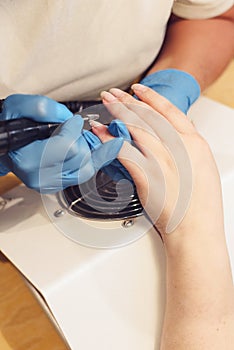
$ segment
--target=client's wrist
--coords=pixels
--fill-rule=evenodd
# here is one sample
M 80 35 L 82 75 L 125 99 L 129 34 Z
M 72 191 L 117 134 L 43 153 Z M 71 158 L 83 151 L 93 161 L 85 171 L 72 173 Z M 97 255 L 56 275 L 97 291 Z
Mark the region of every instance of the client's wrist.
M 177 228 L 174 232 L 167 234 L 163 234 L 162 237 L 164 244 L 166 253 L 169 260 L 175 261 L 179 259 L 189 259 L 193 256 L 199 257 L 205 260 L 207 258 L 207 254 L 211 257 L 212 255 L 216 261 L 217 256 L 222 255 L 222 256 L 227 255 L 227 250 L 225 237 L 225 233 L 222 226 L 210 228 L 200 225 L 195 226 L 194 228 L 192 224 L 190 227 Z

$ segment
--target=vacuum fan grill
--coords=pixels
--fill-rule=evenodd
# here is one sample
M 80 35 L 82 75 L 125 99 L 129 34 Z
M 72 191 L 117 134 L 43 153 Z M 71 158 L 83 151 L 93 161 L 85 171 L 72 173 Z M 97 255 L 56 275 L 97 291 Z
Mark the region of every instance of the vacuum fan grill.
M 143 210 L 135 188 L 134 184 L 130 195 L 129 193 L 129 185 L 127 182 L 121 181 L 118 185 L 107 175 L 101 170 L 100 170 L 95 177 L 80 186 L 78 185 L 69 187 L 63 191 L 63 198 L 69 211 L 73 214 L 85 218 L 99 220 L 104 220 L 111 219 L 120 220 L 139 216 L 143 214 Z

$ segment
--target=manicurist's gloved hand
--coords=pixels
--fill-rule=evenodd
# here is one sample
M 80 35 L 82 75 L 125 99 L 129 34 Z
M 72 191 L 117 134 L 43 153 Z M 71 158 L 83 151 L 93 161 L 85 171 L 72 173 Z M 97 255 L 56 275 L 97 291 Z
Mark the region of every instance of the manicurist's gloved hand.
M 191 106 L 196 100 L 200 94 L 200 87 L 198 83 L 193 76 L 183 71 L 175 69 L 166 69 L 159 71 L 155 72 L 143 78 L 140 83 L 152 89 L 169 100 L 173 104 L 184 113 L 186 114 Z
M 123 142 L 123 138 L 118 138 L 104 145 L 99 142 L 99 144 L 94 151 L 90 151 L 89 145 L 83 135 L 83 119 L 79 116 L 74 116 L 64 105 L 60 104 L 53 100 L 43 96 L 29 95 L 12 95 L 7 98 L 4 103 L 2 112 L 0 116 L 0 120 L 13 119 L 23 117 L 29 117 L 34 120 L 41 122 L 58 122 L 63 123 L 49 139 L 36 141 L 15 151 L 11 151 L 7 155 L 0 157 L 0 166 L 3 174 L 10 170 L 21 179 L 27 186 L 43 193 L 53 193 L 69 186 L 84 182 L 90 179 L 97 170 L 111 162 L 115 159 Z
M 117 182 L 118 181 L 122 179 L 127 179 L 131 181 L 132 183 L 132 179 L 129 173 L 119 161 L 120 160 L 114 159 L 113 161 L 102 169 L 111 179 Z M 116 119 L 112 121 L 108 127 L 106 127 L 108 131 L 112 136 L 116 137 L 121 138 L 125 141 L 131 141 L 131 137 L 127 128 L 125 124 L 121 121 L 117 119 Z M 88 131 L 84 131 L 83 134 L 85 138 L 88 143 L 91 150 L 95 150 L 96 148 L 100 146 L 101 141 L 100 140 L 97 136 L 92 133 Z M 90 125 L 95 127 L 104 126 L 98 122 L 95 121 Z
M 6 175 L 9 171 L 9 169 L 2 164 L 0 162 L 0 176 L 2 176 Z M 0 160 L 1 162 L 1 158 L 0 156 Z

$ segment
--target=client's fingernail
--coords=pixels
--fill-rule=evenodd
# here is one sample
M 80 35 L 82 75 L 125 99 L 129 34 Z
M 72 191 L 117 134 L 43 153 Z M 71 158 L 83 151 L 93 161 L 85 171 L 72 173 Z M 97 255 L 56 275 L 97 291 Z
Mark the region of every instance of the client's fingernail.
M 125 94 L 124 93 L 121 89 L 116 88 L 112 88 L 108 91 L 112 92 L 110 93 L 117 97 L 121 97 Z
M 141 84 L 133 84 L 131 87 L 133 91 L 145 92 L 147 89 L 148 88 Z
M 106 91 L 102 91 L 100 95 L 102 96 L 100 97 L 104 99 L 108 102 L 111 102 L 116 101 L 116 98 L 110 93 Z
M 92 127 L 96 127 L 105 126 L 103 124 L 94 120 L 89 120 L 89 125 Z

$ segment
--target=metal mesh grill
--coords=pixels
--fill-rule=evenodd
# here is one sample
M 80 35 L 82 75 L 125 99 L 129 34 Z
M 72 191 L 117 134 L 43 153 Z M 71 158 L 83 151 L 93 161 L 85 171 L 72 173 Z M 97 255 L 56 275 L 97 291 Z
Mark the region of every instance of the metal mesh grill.
M 116 184 L 110 177 L 100 170 L 94 180 L 94 178 L 82 185 L 82 192 L 79 186 L 72 186 L 64 190 L 63 193 L 64 199 L 69 209 L 72 213 L 85 218 L 102 220 L 111 219 L 119 220 L 138 216 L 143 214 L 143 209 L 137 195 L 135 186 L 133 186 L 133 194 L 128 195 L 127 183 L 122 182 L 118 184 L 118 194 Z M 97 191 L 93 190 L 94 182 L 95 180 L 95 187 Z

